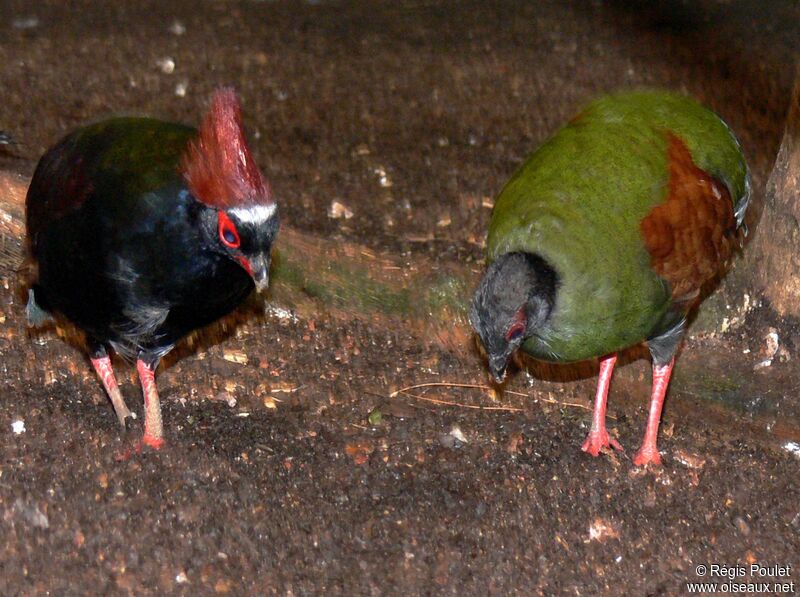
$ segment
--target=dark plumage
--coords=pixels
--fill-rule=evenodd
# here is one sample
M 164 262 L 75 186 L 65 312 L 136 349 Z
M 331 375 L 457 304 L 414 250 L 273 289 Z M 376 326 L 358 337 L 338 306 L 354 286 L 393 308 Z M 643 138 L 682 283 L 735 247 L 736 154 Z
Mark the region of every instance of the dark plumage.
M 271 248 L 279 227 L 277 209 L 268 184 L 261 174 L 245 142 L 237 97 L 231 89 L 220 89 L 212 97 L 210 107 L 199 131 L 182 125 L 143 118 L 116 118 L 75 130 L 46 153 L 39 162 L 26 199 L 26 212 L 29 249 L 38 271 L 29 296 L 28 314 L 35 325 L 46 311 L 63 315 L 86 333 L 94 366 L 101 378 L 122 426 L 130 414 L 116 384 L 106 348 L 110 346 L 127 359 L 136 359 L 145 399 L 144 444 L 158 448 L 163 442 L 160 409 L 153 373 L 160 359 L 186 334 L 223 316 L 238 306 L 256 286 L 260 291 L 267 287 Z

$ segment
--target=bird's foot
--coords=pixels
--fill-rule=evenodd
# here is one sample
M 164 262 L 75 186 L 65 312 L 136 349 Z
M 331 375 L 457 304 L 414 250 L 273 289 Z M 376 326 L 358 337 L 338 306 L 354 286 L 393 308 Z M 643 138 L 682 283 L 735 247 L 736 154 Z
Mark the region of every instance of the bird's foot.
M 158 451 L 165 446 L 165 441 L 163 438 L 155 437 L 146 433 L 144 436 L 118 452 L 115 457 L 117 461 L 122 462 L 130 460 L 133 456 L 142 454 L 143 452 Z
M 160 450 L 165 445 L 165 441 L 163 437 L 158 437 L 145 433 L 141 441 L 141 445 L 145 446 L 154 450 Z
M 633 463 L 637 466 L 645 466 L 650 465 L 657 466 L 661 466 L 661 459 L 657 448 L 643 446 L 636 454 L 633 459 Z
M 612 448 L 624 452 L 622 446 L 614 439 L 610 437 L 607 431 L 605 429 L 601 430 L 591 430 L 581 448 L 585 452 L 595 457 L 599 455 L 601 451 L 607 451 Z

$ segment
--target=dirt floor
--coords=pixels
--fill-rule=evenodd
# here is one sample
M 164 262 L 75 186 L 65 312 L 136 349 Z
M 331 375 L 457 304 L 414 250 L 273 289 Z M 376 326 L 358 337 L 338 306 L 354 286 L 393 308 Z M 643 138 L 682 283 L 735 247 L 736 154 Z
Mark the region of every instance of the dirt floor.
M 587 431 L 594 381 L 590 376 L 566 383 L 518 372 L 496 402 L 479 389 L 428 387 L 390 397 L 399 388 L 427 382 L 486 383 L 482 362 L 438 350 L 403 326 L 388 327 L 358 313 L 298 317 L 276 306 L 250 305 L 240 325 L 212 333 L 175 352 L 158 372 L 169 447 L 120 462 L 115 457 L 140 431 L 136 426 L 124 437 L 84 354 L 51 331 L 33 336 L 25 329 L 15 273 L 5 271 L 0 296 L 0 595 L 250 594 L 325 595 L 684 594 L 687 582 L 729 580 L 711 573 L 711 565 L 748 566 L 738 582 L 800 582 L 800 463 L 799 348 L 796 329 L 759 306 L 725 333 L 695 333 L 684 349 L 662 427 L 663 468 L 644 472 L 630 463 L 644 426 L 650 364 L 640 359 L 621 369 L 611 390 L 610 425 L 627 452 L 591 459 L 578 449 Z M 591 96 L 625 86 L 658 86 L 689 92 L 717 110 L 739 134 L 761 190 L 780 140 L 800 36 L 800 5 L 787 1 L 621 2 L 394 2 L 78 2 L 8 0 L 0 5 L 0 128 L 18 140 L 0 156 L 0 168 L 30 174 L 42 152 L 71 127 L 109 114 L 142 113 L 196 123 L 210 90 L 224 82 L 240 89 L 254 148 L 278 195 L 286 224 L 307 233 L 357 243 L 404 258 L 479 264 L 490 200 L 523 157 Z M 123 394 L 142 413 L 132 369 L 119 363 Z M 767 357 L 764 337 L 774 327 L 782 345 L 769 367 L 753 368 Z M 791 566 L 787 576 L 750 574 L 750 564 Z M 353 212 L 350 218 L 328 217 L 334 200 Z

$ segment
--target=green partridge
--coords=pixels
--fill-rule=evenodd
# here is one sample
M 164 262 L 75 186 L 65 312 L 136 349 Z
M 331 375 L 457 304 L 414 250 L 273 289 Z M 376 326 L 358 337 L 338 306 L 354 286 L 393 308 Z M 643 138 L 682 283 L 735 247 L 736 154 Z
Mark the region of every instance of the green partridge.
M 628 92 L 606 96 L 594 101 L 533 153 L 499 193 L 492 215 L 487 240 L 488 267 L 474 296 L 470 319 L 486 350 L 490 371 L 498 382 L 503 380 L 510 357 L 518 348 L 539 360 L 564 363 L 600 357 L 600 374 L 591 429 L 582 449 L 595 456 L 605 447 L 621 448 L 605 428 L 606 399 L 618 351 L 646 341 L 653 359 L 653 383 L 649 416 L 642 447 L 633 459 L 636 465 L 661 464 L 656 442 L 663 402 L 677 351 L 684 333 L 687 314 L 699 301 L 703 287 L 720 275 L 738 242 L 750 196 L 749 174 L 740 144 L 724 121 L 692 99 L 664 92 Z

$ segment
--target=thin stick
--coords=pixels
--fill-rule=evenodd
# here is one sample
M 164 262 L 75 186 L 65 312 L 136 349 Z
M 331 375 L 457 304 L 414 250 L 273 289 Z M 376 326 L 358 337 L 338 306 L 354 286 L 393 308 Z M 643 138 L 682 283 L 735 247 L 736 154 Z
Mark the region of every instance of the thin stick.
M 471 409 L 491 411 L 503 411 L 520 412 L 525 409 L 520 408 L 500 406 L 489 406 L 471 405 L 437 399 L 419 395 L 408 393 L 404 393 L 404 395 L 417 399 L 426 401 L 437 404 L 449 406 L 454 406 Z
M 553 398 L 536 398 L 533 400 L 538 400 L 544 402 L 561 406 L 566 406 L 578 408 L 589 411 L 592 411 L 592 407 L 582 404 L 578 403 L 564 402 L 559 401 Z M 616 416 L 608 415 L 607 413 L 606 417 L 611 419 L 616 420 Z
M 472 384 L 450 383 L 446 382 L 431 382 L 427 383 L 418 384 L 402 388 L 393 392 L 388 396 L 392 399 L 401 393 L 405 393 L 409 390 L 430 387 L 446 387 L 469 388 L 487 390 L 493 389 L 485 385 Z M 524 394 L 518 394 L 524 396 Z
M 488 391 L 493 391 L 491 387 L 478 384 L 467 384 L 443 382 L 427 382 L 429 383 L 418 384 L 402 388 L 391 393 L 389 397 L 394 398 L 401 394 L 427 401 L 446 405 L 485 410 L 498 410 L 521 411 L 525 409 L 510 407 L 488 407 L 469 405 L 433 399 L 422 396 L 408 393 L 409 390 L 432 387 L 447 387 L 477 389 Z M 562 402 L 552 398 L 544 398 L 541 397 L 533 399 L 547 403 L 559 405 L 559 406 L 580 408 L 584 410 L 591 411 L 591 407 L 580 403 Z M 524 393 L 504 389 L 504 393 L 527 398 L 532 397 Z M 616 420 L 616 416 L 606 415 L 611 419 Z

